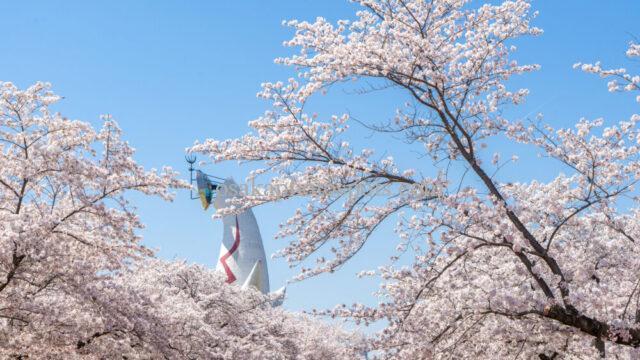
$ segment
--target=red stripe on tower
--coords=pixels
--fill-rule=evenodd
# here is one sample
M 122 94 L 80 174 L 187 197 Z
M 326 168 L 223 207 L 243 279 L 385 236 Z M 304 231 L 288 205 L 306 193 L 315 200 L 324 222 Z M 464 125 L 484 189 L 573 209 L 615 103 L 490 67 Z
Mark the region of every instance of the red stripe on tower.
M 224 268 L 227 278 L 226 282 L 229 284 L 233 283 L 236 279 L 236 277 L 231 270 L 226 261 L 236 251 L 239 246 L 240 242 L 240 233 L 237 214 L 235 218 L 236 223 L 235 232 L 235 240 L 228 252 L 223 255 L 220 259 L 221 264 Z

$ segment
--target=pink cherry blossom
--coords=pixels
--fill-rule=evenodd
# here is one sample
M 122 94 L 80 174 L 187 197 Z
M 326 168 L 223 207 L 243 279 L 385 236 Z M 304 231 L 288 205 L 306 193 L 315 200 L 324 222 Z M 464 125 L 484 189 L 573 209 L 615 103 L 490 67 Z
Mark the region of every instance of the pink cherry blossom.
M 134 151 L 121 137 L 122 131 L 110 116 L 104 116 L 102 129 L 96 131 L 86 122 L 68 119 L 49 110 L 60 98 L 51 92 L 48 84 L 38 83 L 24 90 L 6 82 L 0 85 L 0 359 L 103 358 L 165 359 L 309 359 L 352 358 L 360 356 L 365 346 L 360 336 L 271 305 L 273 299 L 258 292 L 227 285 L 221 275 L 200 266 L 156 260 L 150 250 L 142 246 L 137 231 L 143 226 L 126 196 L 126 192 L 135 191 L 169 200 L 173 197 L 170 189 L 188 187 L 168 168 L 159 171 L 146 171 L 132 159 Z
M 604 128 L 604 119 L 580 120 L 574 127 L 558 129 L 540 122 L 529 123 L 504 118 L 503 108 L 523 103 L 529 91 L 508 87 L 510 77 L 538 69 L 537 65 L 518 64 L 511 56 L 518 38 L 539 35 L 542 31 L 531 24 L 536 15 L 528 1 L 514 0 L 482 5 L 466 0 L 360 0 L 355 20 L 332 23 L 321 17 L 312 22 L 292 20 L 285 23 L 296 31 L 292 39 L 284 44 L 296 48 L 296 54 L 275 61 L 296 68 L 298 78 L 264 85 L 259 97 L 272 102 L 273 108 L 249 124 L 251 132 L 237 139 L 197 142 L 190 151 L 206 154 L 215 162 L 231 160 L 256 163 L 249 180 L 260 178 L 284 190 L 239 195 L 220 214 L 235 212 L 242 208 L 300 197 L 305 202 L 282 225 L 278 236 L 290 240 L 278 255 L 301 268 L 297 280 L 336 270 L 358 252 L 386 219 L 395 218 L 399 252 L 413 249 L 409 267 L 384 264 L 376 272 L 382 281 L 378 306 L 341 306 L 318 313 L 367 324 L 383 320 L 387 325 L 368 344 L 386 358 L 411 359 L 434 358 L 591 358 L 601 356 L 632 358 L 640 356 L 640 291 L 638 245 L 639 229 L 636 186 L 640 173 L 638 116 Z M 403 91 L 409 103 L 399 102 L 394 120 L 383 127 L 359 118 L 367 128 L 422 147 L 411 169 L 404 169 L 392 158 L 350 146 L 350 115 L 316 116 L 310 99 L 331 90 L 334 83 L 360 80 L 367 85 L 371 79 Z M 503 182 L 491 159 L 493 138 L 520 143 L 538 151 L 544 160 L 561 164 L 565 169 L 550 181 Z M 608 70 L 597 64 L 576 64 L 576 68 L 608 78 L 610 91 L 638 91 L 639 78 L 623 68 Z M 525 166 L 514 154 L 504 154 L 512 167 Z M 630 44 L 627 56 L 638 57 L 638 44 Z M 315 266 L 307 266 L 309 258 L 316 258 Z M 428 169 L 441 169 L 430 176 Z

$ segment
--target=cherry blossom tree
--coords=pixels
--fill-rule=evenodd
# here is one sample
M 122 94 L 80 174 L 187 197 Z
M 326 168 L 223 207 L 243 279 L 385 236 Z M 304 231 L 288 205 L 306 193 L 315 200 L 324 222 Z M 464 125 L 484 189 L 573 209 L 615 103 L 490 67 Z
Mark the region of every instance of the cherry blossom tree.
M 147 172 L 132 159 L 133 150 L 121 137 L 121 131 L 111 117 L 105 116 L 103 128 L 97 132 L 87 123 L 68 119 L 48 108 L 60 99 L 49 90 L 49 85 L 40 82 L 22 91 L 11 83 L 3 82 L 0 86 L 0 268 L 0 341 L 5 349 L 31 349 L 26 353 L 31 354 L 38 348 L 44 351 L 53 343 L 64 343 L 66 337 L 75 335 L 72 328 L 78 322 L 77 311 L 70 306 L 74 303 L 89 304 L 94 297 L 87 287 L 126 267 L 131 262 L 150 256 L 152 252 L 140 244 L 140 238 L 135 232 L 143 226 L 124 196 L 125 191 L 133 190 L 167 199 L 172 198 L 168 188 L 182 186 L 170 169 Z
M 272 299 L 256 291 L 228 286 L 220 275 L 199 266 L 155 260 L 151 250 L 143 246 L 137 231 L 143 227 L 125 194 L 132 190 L 168 200 L 172 199 L 171 189 L 187 187 L 171 169 L 146 171 L 132 159 L 134 150 L 121 138 L 121 129 L 108 115 L 102 127 L 98 132 L 87 123 L 68 119 L 49 109 L 60 99 L 42 82 L 23 90 L 6 81 L 0 84 L 0 357 L 17 359 L 36 358 L 129 358 L 244 359 L 253 358 L 276 359 L 295 358 L 316 359 L 356 357 L 362 346 L 358 336 L 300 315 L 292 314 L 271 306 Z
M 537 70 L 537 65 L 520 65 L 512 56 L 517 38 L 541 34 L 531 23 L 536 14 L 527 0 L 515 0 L 483 5 L 467 0 L 358 0 L 362 8 L 351 21 L 287 21 L 296 33 L 286 44 L 299 50 L 295 54 L 275 61 L 296 68 L 297 77 L 284 82 L 266 83 L 258 96 L 273 102 L 273 108 L 249 124 L 253 131 L 241 138 L 198 142 L 190 150 L 209 155 L 214 162 L 233 160 L 257 164 L 248 181 L 265 178 L 269 190 L 249 192 L 231 201 L 221 215 L 247 207 L 299 197 L 306 203 L 284 222 L 278 235 L 291 241 L 277 254 L 301 269 L 298 280 L 326 272 L 333 272 L 357 253 L 386 219 L 395 218 L 399 251 L 412 251 L 411 267 L 388 265 L 363 275 L 378 274 L 382 279 L 379 306 L 341 306 L 323 313 L 366 322 L 387 321 L 389 325 L 372 340 L 370 346 L 390 358 L 589 358 L 603 356 L 626 358 L 640 355 L 640 263 L 637 256 L 639 230 L 636 184 L 640 176 L 638 115 L 606 128 L 603 120 L 580 120 L 574 128 L 556 129 L 539 121 L 522 121 L 505 118 L 503 109 L 523 102 L 528 90 L 508 88 L 512 76 Z M 373 90 L 396 88 L 404 92 L 407 102 L 397 105 L 395 117 L 388 123 L 358 119 L 357 125 L 393 139 L 401 138 L 412 150 L 421 149 L 411 168 L 400 168 L 385 148 L 383 157 L 370 148 L 359 149 L 349 144 L 351 116 L 339 113 L 326 120 L 313 114 L 309 100 L 342 82 L 361 81 Z M 527 182 L 500 181 L 500 166 L 517 166 L 517 155 L 508 153 L 505 161 L 488 146 L 499 141 L 524 144 L 542 155 L 542 161 L 557 162 L 566 168 L 548 183 L 533 179 Z M 623 69 L 606 70 L 599 63 L 575 65 L 585 71 L 609 78 L 609 91 L 639 91 L 640 79 Z M 631 43 L 627 55 L 632 58 L 640 57 L 640 45 Z

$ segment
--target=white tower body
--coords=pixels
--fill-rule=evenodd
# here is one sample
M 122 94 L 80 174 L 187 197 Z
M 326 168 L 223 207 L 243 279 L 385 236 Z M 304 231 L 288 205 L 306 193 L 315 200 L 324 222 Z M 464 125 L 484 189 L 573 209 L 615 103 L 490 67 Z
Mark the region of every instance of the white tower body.
M 248 209 L 237 215 L 224 216 L 222 220 L 224 229 L 216 270 L 226 274 L 228 283 L 245 287 L 253 286 L 266 295 L 270 290 L 266 256 L 257 222 L 252 210 Z M 240 189 L 233 179 L 228 178 L 217 191 L 213 207 L 217 209 L 227 207 L 226 200 L 239 195 Z

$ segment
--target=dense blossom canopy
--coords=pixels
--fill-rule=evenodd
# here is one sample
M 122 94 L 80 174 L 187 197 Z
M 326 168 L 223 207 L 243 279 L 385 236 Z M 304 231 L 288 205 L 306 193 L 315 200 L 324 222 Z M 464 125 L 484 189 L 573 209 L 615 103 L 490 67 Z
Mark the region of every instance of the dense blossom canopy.
M 169 187 L 181 186 L 171 170 L 147 172 L 132 159 L 133 149 L 120 138 L 121 132 L 116 123 L 107 116 L 101 130 L 95 131 L 88 123 L 70 120 L 48 109 L 60 98 L 50 92 L 47 84 L 38 83 L 22 91 L 11 83 L 0 83 L 0 342 L 5 355 L 28 349 L 27 354 L 45 350 L 52 344 L 64 344 L 75 335 L 74 326 L 92 319 L 80 317 L 81 307 L 72 307 L 73 303 L 91 306 L 101 291 L 92 287 L 110 274 L 126 267 L 129 262 L 151 255 L 150 251 L 141 245 L 135 231 L 143 226 L 122 194 L 129 189 L 170 199 Z
M 259 96 L 272 102 L 274 108 L 249 124 L 253 131 L 239 138 L 221 141 L 211 139 L 195 145 L 191 150 L 209 155 L 214 162 L 233 160 L 260 164 L 249 178 L 267 177 L 273 191 L 251 192 L 235 199 L 221 214 L 247 207 L 299 197 L 307 201 L 282 226 L 279 236 L 291 240 L 279 254 L 295 265 L 315 256 L 316 266 L 302 267 L 298 279 L 333 271 L 355 254 L 386 218 L 395 217 L 399 250 L 412 250 L 412 267 L 383 267 L 375 272 L 383 279 L 379 306 L 338 307 L 328 314 L 370 322 L 385 320 L 389 325 L 371 341 L 370 347 L 391 358 L 588 358 L 602 356 L 636 356 L 640 341 L 640 265 L 637 240 L 640 235 L 638 201 L 634 187 L 640 176 L 638 115 L 603 129 L 604 120 L 580 120 L 574 128 L 556 129 L 539 121 L 527 122 L 504 118 L 504 107 L 521 103 L 529 91 L 507 87 L 510 77 L 537 69 L 536 65 L 520 65 L 513 58 L 515 39 L 542 33 L 530 24 L 535 15 L 528 0 L 517 0 L 481 5 L 469 0 L 360 0 L 361 9 L 354 20 L 331 23 L 320 17 L 313 22 L 287 21 L 296 35 L 285 44 L 299 50 L 297 54 L 276 61 L 294 67 L 299 75 L 285 82 L 265 83 Z M 355 80 L 377 84 L 372 91 L 392 87 L 404 91 L 409 102 L 397 106 L 395 118 L 387 124 L 359 119 L 360 123 L 393 141 L 399 137 L 422 150 L 411 168 L 402 168 L 381 150 L 357 149 L 349 144 L 350 115 L 340 113 L 326 120 L 313 114 L 308 102 L 315 94 L 327 92 L 334 84 Z M 543 155 L 543 161 L 560 162 L 564 172 L 550 181 L 509 182 L 499 180 L 502 165 L 521 166 L 510 153 L 505 161 L 487 145 L 498 141 L 524 144 Z M 577 68 L 609 79 L 609 91 L 640 92 L 640 78 L 624 69 L 606 70 L 599 64 L 576 64 Z M 626 54 L 631 58 L 640 58 L 640 44 L 631 44 Z M 320 248 L 330 248 L 333 257 L 325 257 Z
M 124 356 L 132 358 L 243 359 L 348 359 L 358 358 L 363 350 L 362 339 L 358 336 L 302 315 L 290 313 L 278 307 L 270 306 L 273 299 L 252 288 L 244 290 L 240 287 L 227 285 L 225 275 L 194 265 L 187 265 L 181 262 L 165 262 L 158 260 L 147 260 L 126 273 L 111 280 L 102 282 L 96 285 L 102 291 L 102 306 L 89 309 L 84 316 L 90 316 L 93 320 L 83 326 L 82 333 L 87 334 L 74 344 L 78 355 Z
M 317 359 L 358 357 L 362 348 L 359 337 L 300 315 L 295 315 L 271 306 L 272 299 L 256 291 L 227 285 L 222 276 L 201 267 L 153 260 L 151 251 L 140 244 L 140 238 L 136 233 L 142 226 L 134 210 L 124 196 L 128 190 L 171 199 L 170 189 L 187 186 L 170 170 L 146 171 L 132 159 L 133 150 L 121 137 L 121 131 L 110 117 L 105 117 L 102 129 L 96 132 L 88 123 L 69 120 L 49 109 L 60 98 L 51 93 L 47 84 L 38 83 L 22 91 L 10 83 L 0 83 L 0 358 L 78 358 L 101 359 L 110 358 L 221 359 Z

